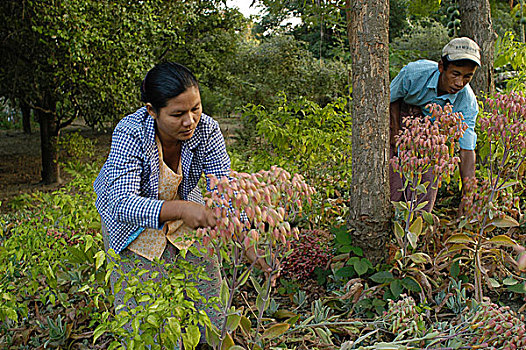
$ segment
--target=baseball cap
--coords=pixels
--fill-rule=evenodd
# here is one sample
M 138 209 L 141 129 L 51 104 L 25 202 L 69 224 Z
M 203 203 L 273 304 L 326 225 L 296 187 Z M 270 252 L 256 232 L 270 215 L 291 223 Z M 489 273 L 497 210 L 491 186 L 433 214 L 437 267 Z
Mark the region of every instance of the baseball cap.
M 464 59 L 467 59 L 475 62 L 479 66 L 481 66 L 480 55 L 480 48 L 475 41 L 467 37 L 462 37 L 453 39 L 443 48 L 442 52 L 442 56 L 447 56 L 448 60 L 453 61 Z

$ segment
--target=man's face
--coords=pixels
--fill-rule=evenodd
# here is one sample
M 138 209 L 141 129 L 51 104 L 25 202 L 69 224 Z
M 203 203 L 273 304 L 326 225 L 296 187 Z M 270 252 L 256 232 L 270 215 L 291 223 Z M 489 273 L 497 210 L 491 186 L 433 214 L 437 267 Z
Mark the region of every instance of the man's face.
M 448 94 L 456 94 L 466 86 L 472 79 L 475 72 L 477 68 L 477 64 L 461 66 L 457 66 L 452 63 L 451 62 L 445 70 L 442 61 L 440 61 L 438 66 L 440 74 L 438 86 L 439 95 Z

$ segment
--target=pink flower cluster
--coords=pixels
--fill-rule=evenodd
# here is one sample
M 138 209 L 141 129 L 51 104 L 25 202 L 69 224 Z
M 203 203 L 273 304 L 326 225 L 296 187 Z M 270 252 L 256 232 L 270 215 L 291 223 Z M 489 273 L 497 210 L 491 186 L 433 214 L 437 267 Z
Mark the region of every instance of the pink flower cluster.
M 198 230 L 198 235 L 202 235 L 203 245 L 207 247 L 210 253 L 214 251 L 213 245 L 217 243 L 229 245 L 234 241 L 242 245 L 247 249 L 260 241 L 271 242 L 272 244 L 281 243 L 285 246 L 289 246 L 288 238 L 293 237 L 298 238 L 298 228 L 291 228 L 289 221 L 293 220 L 297 214 L 301 213 L 304 199 L 311 203 L 310 196 L 315 193 L 314 189 L 306 184 L 302 176 L 298 174 L 291 176 L 288 172 L 281 168 L 274 166 L 268 171 L 262 171 L 252 174 L 231 172 L 230 178 L 226 177 L 219 179 L 212 175 L 209 178 L 212 191 L 207 194 L 206 205 L 214 211 L 217 220 L 215 228 L 203 228 Z
M 453 155 L 455 141 L 459 139 L 467 128 L 461 113 L 453 112 L 451 105 L 441 106 L 437 104 L 425 106 L 430 109 L 431 115 L 420 118 L 411 116 L 403 119 L 404 127 L 401 134 L 396 136 L 396 145 L 398 149 L 398 154 L 390 160 L 393 169 L 411 182 L 416 187 L 422 175 L 432 168 L 439 186 L 441 178 L 452 173 L 459 162 L 459 158 Z
M 523 157 L 526 152 L 526 98 L 522 93 L 512 92 L 506 95 L 502 94 L 497 94 L 495 98 L 490 98 L 486 99 L 486 106 L 490 113 L 480 119 L 481 131 L 487 131 L 488 141 L 492 143 L 499 142 L 503 146 L 513 152 L 516 157 Z
M 481 222 L 487 214 L 490 218 L 497 217 L 503 217 L 508 214 L 516 218 L 520 216 L 520 200 L 519 195 L 511 191 L 513 182 L 521 180 L 524 176 L 524 171 L 520 171 L 526 159 L 526 97 L 522 94 L 513 92 L 506 95 L 497 94 L 495 98 L 487 98 L 486 103 L 487 113 L 480 120 L 481 130 L 487 134 L 488 156 L 483 160 L 488 170 L 488 176 L 477 182 L 473 180 L 466 184 L 466 208 L 469 208 L 468 214 Z
M 465 200 L 466 216 L 473 218 L 478 222 L 482 222 L 485 216 L 493 218 L 502 218 L 509 214 L 516 218 L 520 215 L 519 208 L 520 198 L 506 191 L 491 191 L 496 185 L 491 183 L 489 179 L 484 178 L 480 180 L 474 178 L 469 179 L 465 179 L 463 185 L 465 188 Z

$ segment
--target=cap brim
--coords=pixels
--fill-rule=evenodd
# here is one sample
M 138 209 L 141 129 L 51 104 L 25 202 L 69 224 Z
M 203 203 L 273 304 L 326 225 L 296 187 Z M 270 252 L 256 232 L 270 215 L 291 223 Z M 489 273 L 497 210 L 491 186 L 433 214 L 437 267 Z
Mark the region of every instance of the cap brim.
M 481 66 L 481 63 L 479 58 L 473 55 L 465 54 L 448 54 L 447 56 L 448 60 L 453 61 L 455 61 L 465 59 L 470 60 L 477 64 L 479 66 Z

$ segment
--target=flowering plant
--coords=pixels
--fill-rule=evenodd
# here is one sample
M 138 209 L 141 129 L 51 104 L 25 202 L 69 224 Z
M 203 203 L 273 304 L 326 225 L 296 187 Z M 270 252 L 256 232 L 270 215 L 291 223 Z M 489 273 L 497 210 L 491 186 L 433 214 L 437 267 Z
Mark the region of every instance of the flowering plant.
M 430 111 L 430 115 L 422 118 L 412 117 L 406 117 L 403 121 L 405 126 L 400 135 L 395 136 L 398 154 L 390 159 L 392 169 L 405 180 L 404 190 L 405 201 L 393 203 L 402 214 L 404 228 L 399 222 L 395 222 L 395 236 L 404 257 L 407 253 L 408 244 L 415 250 L 417 244 L 418 236 L 422 233 L 423 219 L 418 213 L 422 213 L 425 219 L 429 224 L 433 223 L 432 215 L 423 211 L 427 203 L 418 198 L 432 188 L 439 188 L 443 179 L 449 179 L 460 159 L 453 155 L 455 143 L 463 134 L 467 127 L 463 120 L 462 113 L 452 112 L 452 106 L 448 104 L 443 107 L 436 104 L 426 106 Z M 434 172 L 432 182 L 422 182 L 423 175 L 430 171 Z
M 504 263 L 512 263 L 516 270 L 525 270 L 526 262 L 523 255 L 516 263 L 505 249 L 493 249 L 494 246 L 512 247 L 520 254 L 524 249 L 507 234 L 490 235 L 495 228 L 503 229 L 516 227 L 523 218 L 520 208 L 520 201 L 519 197 L 526 168 L 526 97 L 522 94 L 513 92 L 506 95 L 498 94 L 493 98 L 486 99 L 487 111 L 480 120 L 481 130 L 486 141 L 480 152 L 482 156 L 482 164 L 487 171 L 481 179 L 476 179 L 466 182 L 466 205 L 468 209 L 466 218 L 460 225 L 465 232 L 451 236 L 447 242 L 453 244 L 449 250 L 469 250 L 474 261 L 475 281 L 475 296 L 478 301 L 482 301 L 483 293 L 482 281 L 485 280 L 490 287 L 499 287 L 500 283 L 489 275 L 489 270 L 484 265 L 484 260 L 495 262 L 496 266 L 490 270 L 498 271 L 509 279 L 513 274 Z M 525 279 L 515 274 L 513 288 L 526 293 Z
M 298 239 L 298 229 L 290 225 L 303 210 L 303 199 L 310 203 L 310 196 L 315 192 L 313 188 L 307 185 L 301 175 L 291 176 L 287 171 L 274 166 L 268 171 L 263 171 L 253 174 L 231 172 L 229 177 L 218 178 L 210 175 L 210 186 L 213 191 L 207 194 L 206 205 L 213 210 L 217 218 L 216 228 L 203 228 L 198 230 L 198 235 L 202 236 L 202 241 L 209 253 L 216 255 L 220 265 L 223 280 L 220 293 L 220 302 L 225 318 L 221 330 L 211 327 L 207 330 L 209 344 L 216 348 L 228 348 L 234 344 L 231 334 L 241 324 L 242 331 L 247 335 L 251 348 L 258 349 L 263 348 L 263 341 L 278 336 L 288 330 L 291 324 L 283 323 L 269 325 L 261 334 L 263 312 L 268 308 L 273 278 L 278 274 L 280 260 L 290 246 L 290 239 Z M 233 307 L 233 298 L 236 291 L 247 281 L 254 266 L 263 258 L 270 268 L 263 286 L 254 278 L 250 278 L 258 294 L 256 301 L 256 310 L 249 310 L 257 316 L 256 327 L 253 331 L 249 318 Z M 247 256 L 252 263 L 245 269 L 242 261 Z M 231 266 L 230 273 L 226 270 Z

